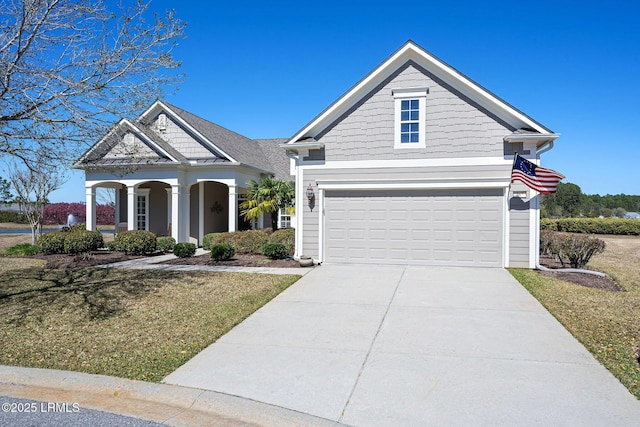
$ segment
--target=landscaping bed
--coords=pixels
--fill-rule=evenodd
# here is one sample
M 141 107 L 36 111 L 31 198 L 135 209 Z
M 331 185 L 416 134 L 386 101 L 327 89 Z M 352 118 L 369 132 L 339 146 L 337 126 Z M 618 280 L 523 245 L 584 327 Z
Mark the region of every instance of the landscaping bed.
M 162 262 L 162 264 L 179 265 L 191 265 L 214 266 L 231 266 L 254 267 L 294 268 L 300 268 L 299 262 L 292 259 L 293 258 L 272 260 L 263 255 L 253 254 L 235 254 L 230 260 L 222 261 L 217 261 L 211 258 L 209 254 L 184 258 L 178 258 Z
M 561 280 L 587 287 L 601 289 L 611 291 L 621 291 L 622 289 L 608 276 L 604 277 L 592 274 L 584 273 L 559 271 L 558 269 L 564 268 L 558 260 L 550 257 L 542 256 L 540 258 L 540 264 L 545 267 L 549 268 L 551 270 L 536 270 L 539 274 Z

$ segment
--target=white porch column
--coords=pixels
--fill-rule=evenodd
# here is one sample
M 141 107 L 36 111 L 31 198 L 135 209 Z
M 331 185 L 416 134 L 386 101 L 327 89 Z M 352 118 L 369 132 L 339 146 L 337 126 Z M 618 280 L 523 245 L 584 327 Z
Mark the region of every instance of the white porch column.
M 205 210 L 204 208 L 205 182 L 199 182 L 199 211 L 198 216 L 199 220 L 198 227 L 199 225 L 198 241 L 198 245 L 201 246 L 203 242 L 204 232 L 204 222 Z
M 169 235 L 173 237 L 172 216 L 172 190 L 169 186 L 169 188 L 165 188 L 167 195 L 167 230 L 169 234 Z M 170 234 L 169 232 L 170 229 Z
M 137 206 L 136 195 L 136 186 L 128 186 L 127 189 L 127 230 L 135 230 L 137 225 L 136 222 L 136 210 Z
M 190 217 L 190 195 L 189 188 L 181 185 L 172 185 L 172 213 L 171 217 L 172 227 L 172 237 L 178 242 L 184 243 L 189 241 Z
M 115 226 L 114 230 L 114 234 L 117 234 L 120 221 L 120 188 L 115 188 L 114 199 L 115 204 L 114 221 Z
M 87 230 L 94 231 L 96 230 L 96 192 L 95 188 L 89 187 L 85 187 L 86 191 L 86 215 L 85 222 Z
M 238 207 L 237 202 L 237 185 L 228 185 L 229 196 L 228 219 L 228 232 L 237 231 L 237 211 Z

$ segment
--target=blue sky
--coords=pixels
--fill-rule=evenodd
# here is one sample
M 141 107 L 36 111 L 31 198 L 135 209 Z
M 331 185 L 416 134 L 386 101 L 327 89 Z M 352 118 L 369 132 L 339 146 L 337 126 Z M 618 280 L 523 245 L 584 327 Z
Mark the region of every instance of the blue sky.
M 640 1 L 592 2 L 588 1 L 398 2 L 353 1 L 291 2 L 201 2 L 154 0 L 151 7 L 159 12 L 172 7 L 187 24 L 187 37 L 173 53 L 183 64 L 186 81 L 166 100 L 191 112 L 251 138 L 290 137 L 403 44 L 410 39 L 561 136 L 552 151 L 542 155 L 542 165 L 561 172 L 587 194 L 640 194 L 638 172 L 631 161 L 640 157 L 640 138 L 636 129 L 640 122 Z M 83 173 L 77 171 L 63 188 L 52 194 L 51 201 L 84 201 Z

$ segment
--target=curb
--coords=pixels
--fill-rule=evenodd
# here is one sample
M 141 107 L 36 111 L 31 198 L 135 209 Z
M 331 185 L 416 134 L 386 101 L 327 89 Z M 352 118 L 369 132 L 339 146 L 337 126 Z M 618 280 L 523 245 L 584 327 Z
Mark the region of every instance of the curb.
M 77 403 L 80 407 L 119 414 L 172 426 L 224 425 L 231 426 L 336 426 L 341 424 L 322 418 L 276 406 L 218 392 L 166 384 L 150 383 L 100 375 L 47 369 L 0 366 L 0 395 L 44 401 L 66 403 Z

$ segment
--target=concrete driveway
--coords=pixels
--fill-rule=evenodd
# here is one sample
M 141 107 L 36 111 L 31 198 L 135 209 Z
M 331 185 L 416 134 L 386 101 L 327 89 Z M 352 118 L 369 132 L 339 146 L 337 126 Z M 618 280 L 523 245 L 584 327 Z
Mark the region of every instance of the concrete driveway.
M 168 377 L 164 382 L 226 393 L 287 408 L 350 425 L 545 425 L 636 426 L 640 417 L 640 403 L 503 269 L 360 265 L 323 265 L 310 273 Z

